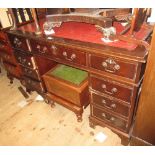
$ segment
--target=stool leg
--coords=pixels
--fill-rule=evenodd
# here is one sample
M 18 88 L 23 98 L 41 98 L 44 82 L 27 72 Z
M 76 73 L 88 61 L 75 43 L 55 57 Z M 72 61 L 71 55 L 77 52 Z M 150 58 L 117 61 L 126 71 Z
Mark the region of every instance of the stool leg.
M 53 100 L 50 101 L 51 107 L 52 108 L 56 107 L 55 106 L 55 105 Z
M 50 99 L 45 95 L 44 98 L 45 103 L 52 105 L 51 106 L 51 108 L 54 108 L 55 106 L 54 101 Z

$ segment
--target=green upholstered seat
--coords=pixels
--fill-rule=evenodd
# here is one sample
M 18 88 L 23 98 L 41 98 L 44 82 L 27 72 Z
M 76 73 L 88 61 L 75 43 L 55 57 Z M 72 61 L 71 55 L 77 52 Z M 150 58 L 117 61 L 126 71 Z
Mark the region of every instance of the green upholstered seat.
M 69 66 L 63 65 L 59 65 L 59 66 L 55 68 L 55 69 L 50 72 L 50 74 L 61 79 L 65 80 L 74 84 L 79 85 L 88 77 L 88 73 L 85 71 L 74 68 Z

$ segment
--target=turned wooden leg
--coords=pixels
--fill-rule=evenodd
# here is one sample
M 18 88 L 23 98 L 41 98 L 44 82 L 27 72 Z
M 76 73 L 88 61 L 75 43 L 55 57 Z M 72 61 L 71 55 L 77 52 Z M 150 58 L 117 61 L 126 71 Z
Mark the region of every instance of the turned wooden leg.
M 44 97 L 45 104 L 46 103 L 51 105 L 51 108 L 54 108 L 55 106 L 54 101 L 50 99 L 49 99 L 46 97 Z
M 51 108 L 54 108 L 55 106 L 54 102 L 55 101 L 51 100 L 50 101 Z
M 76 114 L 77 118 L 78 123 L 79 122 L 82 122 L 82 114 Z
M 44 96 L 44 101 L 46 104 L 50 104 L 50 101 L 45 97 Z
M 93 122 L 89 120 L 89 126 L 94 129 L 95 129 L 96 126 Z

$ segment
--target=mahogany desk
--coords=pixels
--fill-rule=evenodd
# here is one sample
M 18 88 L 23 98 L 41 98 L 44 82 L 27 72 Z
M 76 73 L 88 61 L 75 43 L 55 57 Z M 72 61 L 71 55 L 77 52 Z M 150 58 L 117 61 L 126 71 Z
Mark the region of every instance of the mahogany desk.
M 126 137 L 130 137 L 130 132 L 134 118 L 134 113 L 139 94 L 145 67 L 148 51 L 142 46 L 127 42 L 120 41 L 111 43 L 105 43 L 101 41 L 102 35 L 101 33 L 97 31 L 94 25 L 84 23 L 68 22 L 63 24 L 58 28 L 54 28 L 55 34 L 50 36 L 50 40 L 43 32 L 41 35 L 35 35 L 35 27 L 34 22 L 21 27 L 16 30 L 8 31 L 8 36 L 13 47 L 16 58 L 22 69 L 23 76 L 22 77 L 22 82 L 29 92 L 31 89 L 36 91 L 44 96 L 47 94 L 46 88 L 42 79 L 42 76 L 58 63 L 64 64 L 87 71 L 89 74 L 89 91 L 91 103 L 90 104 L 90 115 L 89 119 L 91 128 L 97 125 L 109 127 L 111 129 L 115 132 Z M 145 30 L 141 30 L 134 35 L 138 38 L 142 35 L 145 35 Z M 118 23 L 114 23 L 116 24 L 117 33 L 123 29 L 122 25 Z M 39 22 L 42 30 L 43 25 L 44 19 Z

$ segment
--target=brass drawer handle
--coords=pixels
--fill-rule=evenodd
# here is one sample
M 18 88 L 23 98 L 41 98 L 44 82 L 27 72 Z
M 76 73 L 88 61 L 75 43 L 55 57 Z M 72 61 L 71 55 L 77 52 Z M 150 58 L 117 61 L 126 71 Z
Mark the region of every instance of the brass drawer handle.
M 26 68 L 24 69 L 25 73 L 30 74 L 32 74 L 32 71 Z
M 0 48 L 4 48 L 5 46 L 4 45 L 0 43 Z
M 105 93 L 112 95 L 116 93 L 117 93 L 118 89 L 117 91 L 117 87 L 116 89 L 115 87 L 110 90 L 112 91 L 108 91 L 106 90 L 106 86 L 107 85 L 103 84 L 101 86 L 104 90 Z
M 22 59 L 19 55 L 17 58 L 20 63 L 22 62 Z
M 38 52 L 42 53 L 43 54 L 47 52 L 48 50 L 46 46 L 43 47 L 43 50 L 41 50 L 41 46 L 39 45 L 37 45 Z
M 104 113 L 102 113 L 101 116 L 105 118 L 103 119 L 105 119 L 110 122 L 114 122 L 116 118 L 111 116 L 111 117 L 108 118 L 106 114 Z
M 102 102 L 104 106 L 105 107 L 112 110 L 116 109 L 116 104 L 114 103 L 110 104 L 112 105 L 107 105 L 106 101 L 103 99 L 102 98 Z
M 106 59 L 106 60 L 102 62 L 102 66 L 104 67 L 105 71 L 112 73 L 114 73 L 120 69 L 120 65 L 115 62 L 112 58 L 110 58 Z
M 67 52 L 63 51 L 65 52 L 62 53 L 66 60 L 72 61 L 76 58 L 76 54 L 73 53 L 69 59 L 67 53 Z
M 51 47 L 53 55 L 57 55 L 57 47 L 54 45 L 51 46 Z
M 19 39 L 15 37 L 13 42 L 16 47 L 21 47 L 22 43 Z
M 36 48 L 38 49 L 39 53 L 40 51 L 41 46 L 39 45 L 38 44 Z
M 8 60 L 10 59 L 10 56 L 6 54 L 5 56 L 4 54 L 4 58 Z
M 44 46 L 43 49 L 42 53 L 47 53 L 48 50 L 46 46 Z

